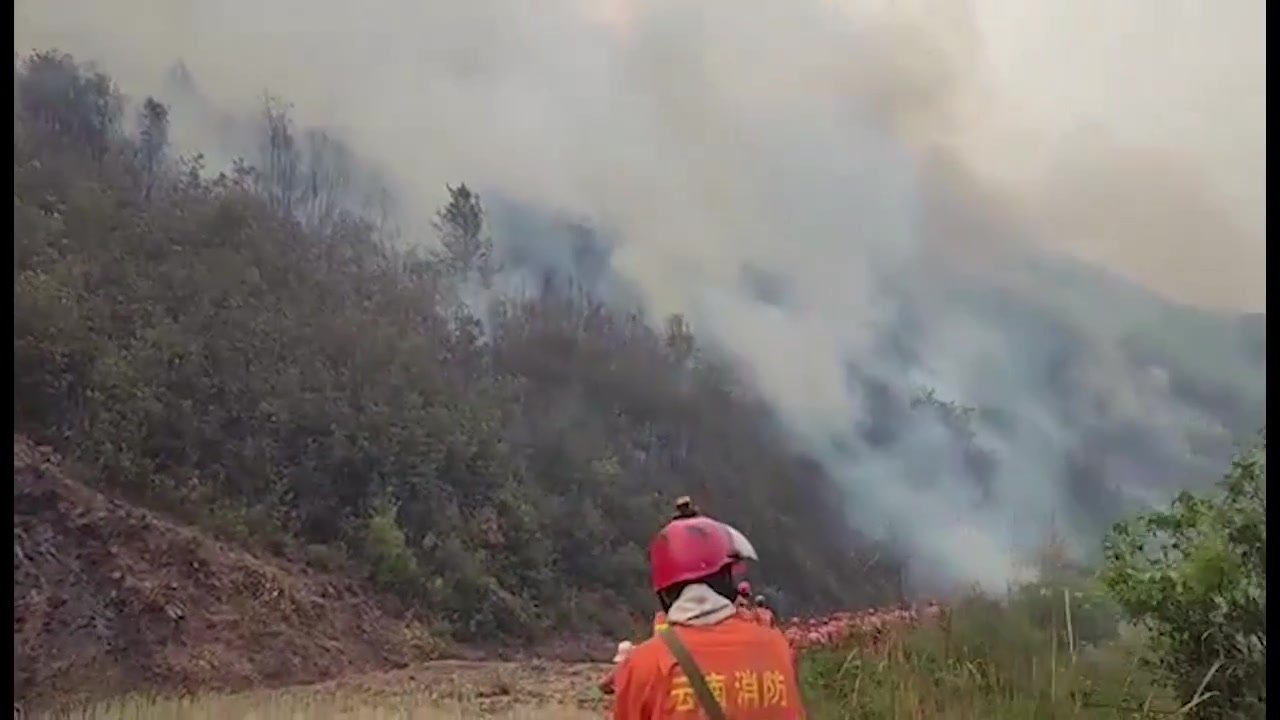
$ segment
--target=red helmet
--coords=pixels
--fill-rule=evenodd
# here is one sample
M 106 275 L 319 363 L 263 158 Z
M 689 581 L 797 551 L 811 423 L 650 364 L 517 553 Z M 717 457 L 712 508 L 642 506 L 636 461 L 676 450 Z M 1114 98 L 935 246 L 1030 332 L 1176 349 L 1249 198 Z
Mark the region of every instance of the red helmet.
M 745 598 L 749 598 L 752 593 L 752 588 L 750 582 L 743 580 L 737 586 L 738 595 Z
M 734 565 L 737 572 L 745 560 L 757 560 L 755 550 L 743 535 L 734 528 L 704 516 L 675 519 L 660 531 L 650 545 L 651 578 L 653 589 L 657 591 L 711 575 L 728 565 Z

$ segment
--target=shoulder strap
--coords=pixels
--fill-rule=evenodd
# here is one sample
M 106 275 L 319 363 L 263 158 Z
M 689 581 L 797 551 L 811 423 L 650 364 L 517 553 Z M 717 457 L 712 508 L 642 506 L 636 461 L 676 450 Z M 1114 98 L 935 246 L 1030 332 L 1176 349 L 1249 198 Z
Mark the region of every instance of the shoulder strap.
M 657 634 L 672 653 L 688 680 L 700 704 L 711 720 L 727 720 L 725 713 L 710 690 L 702 673 L 691 654 L 670 626 L 664 623 L 657 628 Z

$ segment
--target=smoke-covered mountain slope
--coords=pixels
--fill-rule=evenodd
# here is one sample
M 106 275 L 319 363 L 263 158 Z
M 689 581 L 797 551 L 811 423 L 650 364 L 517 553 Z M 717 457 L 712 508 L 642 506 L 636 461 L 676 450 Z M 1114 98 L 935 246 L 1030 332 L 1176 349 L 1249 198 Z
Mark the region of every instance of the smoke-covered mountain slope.
M 1056 526 L 1085 558 L 1097 549 L 1098 537 L 1114 519 L 1183 488 L 1211 483 L 1235 447 L 1265 423 L 1265 317 L 1199 309 L 1172 302 L 1105 271 L 1022 244 L 1001 249 L 999 259 L 977 269 L 932 259 L 908 269 L 878 297 L 880 322 L 858 347 L 835 353 L 841 364 L 840 413 L 818 424 L 812 404 L 791 408 L 794 386 L 771 388 L 760 354 L 777 354 L 777 362 L 805 364 L 806 343 L 765 349 L 746 329 L 741 336 L 717 337 L 723 319 L 711 311 L 694 319 L 755 378 L 782 413 L 784 427 L 804 451 L 820 459 L 842 488 L 855 527 L 908 548 L 907 553 L 922 563 L 920 579 L 983 580 L 998 584 L 1017 573 L 1016 565 Z M 528 210 L 503 217 L 494 239 L 518 276 L 574 278 L 585 287 L 634 298 L 625 278 L 608 271 L 609 245 L 563 227 L 558 239 L 539 227 L 547 222 Z M 747 265 L 741 268 L 737 291 L 747 311 L 785 323 L 802 315 L 800 294 L 776 274 Z M 976 547 L 964 539 L 990 541 Z
M 209 177 L 197 161 L 169 155 L 165 106 L 145 102 L 138 132 L 124 133 L 120 98 L 108 77 L 50 52 L 25 58 L 15 77 L 14 183 L 14 427 L 76 459 L 88 480 L 249 547 L 368 577 L 383 591 L 396 594 L 442 633 L 487 643 L 626 629 L 654 603 L 645 583 L 645 545 L 679 494 L 691 493 L 754 538 L 762 554 L 760 584 L 784 589 L 796 608 L 876 601 L 895 593 L 894 557 L 851 529 L 840 509 L 840 493 L 819 466 L 789 445 L 773 425 L 768 407 L 676 321 L 661 330 L 583 295 L 552 288 L 491 303 L 479 317 L 456 300 L 469 292 L 466 244 L 478 239 L 474 197 L 460 187 L 440 222 L 449 253 L 408 252 L 380 239 L 369 223 L 350 214 L 317 212 L 317 194 L 281 194 L 279 165 Z
M 515 63 L 504 40 L 520 40 L 564 60 L 539 42 L 540 25 L 504 29 L 490 57 L 454 66 L 461 48 L 446 47 L 415 65 L 414 87 L 455 102 L 448 113 L 427 112 L 398 93 L 373 116 L 335 91 L 332 117 L 305 110 L 296 128 L 281 107 L 227 110 L 201 90 L 200 71 L 172 74 L 160 97 L 173 108 L 173 134 L 180 148 L 206 151 L 214 169 L 242 155 L 259 168 L 252 185 L 270 204 L 317 228 L 348 210 L 373 219 L 378 233 L 410 247 L 435 240 L 420 205 L 425 179 L 459 166 L 485 199 L 496 264 L 492 287 L 462 289 L 486 336 L 501 336 L 502 296 L 537 298 L 552 286 L 601 299 L 620 317 L 640 306 L 653 329 L 676 311 L 695 329 L 704 357 L 731 371 L 779 440 L 840 492 L 824 500 L 857 530 L 908 557 L 919 581 L 1005 582 L 1053 524 L 1086 556 L 1110 518 L 1182 486 L 1210 480 L 1235 443 L 1264 420 L 1265 323 L 1178 305 L 1092 267 L 1038 248 L 1039 229 L 973 189 L 977 183 L 913 145 L 900 125 L 932 97 L 897 96 L 893 83 L 913 80 L 889 73 L 879 94 L 854 81 L 838 95 L 796 90 L 781 102 L 749 75 L 758 63 L 749 44 L 670 17 L 671 26 L 649 26 L 614 56 L 591 36 L 579 37 L 603 61 L 596 76 L 562 66 Z M 834 30 L 776 69 L 822 75 L 843 35 Z M 682 50 L 684 73 L 672 77 L 649 63 L 658 51 Z M 775 32 L 784 40 L 804 36 L 814 19 L 805 7 Z M 867 27 L 852 31 L 869 69 L 884 70 Z M 559 383 L 568 373 L 546 357 L 520 370 Z M 361 87 L 366 101 L 396 84 L 384 81 Z M 327 81 L 345 93 L 350 79 L 335 69 Z M 555 102 L 568 88 L 592 102 Z M 320 134 L 304 126 L 316 120 L 340 129 Z M 755 19 L 733 27 L 754 38 Z M 501 124 L 495 117 L 524 117 L 528 123 Z
M 789 269 L 742 263 L 729 285 L 712 285 L 693 294 L 692 321 L 739 365 L 779 413 L 784 429 L 804 451 L 819 459 L 846 493 L 846 506 L 856 528 L 901 548 L 917 563 L 919 580 L 985 581 L 997 586 L 1012 577 L 1049 532 L 1063 533 L 1082 558 L 1096 552 L 1100 535 L 1115 519 L 1179 490 L 1212 482 L 1233 450 L 1266 422 L 1266 314 L 1240 314 L 1180 305 L 1117 275 L 1027 242 L 1028 229 L 948 172 L 920 178 L 924 224 L 914 232 L 918 248 L 872 275 L 871 308 L 842 306 L 850 293 L 805 284 Z M 609 264 L 620 244 L 565 222 L 556 236 L 552 217 L 526 206 L 508 204 L 497 218 L 495 243 L 512 276 L 568 278 L 624 304 L 643 294 Z M 864 266 L 866 256 L 850 256 L 851 270 Z

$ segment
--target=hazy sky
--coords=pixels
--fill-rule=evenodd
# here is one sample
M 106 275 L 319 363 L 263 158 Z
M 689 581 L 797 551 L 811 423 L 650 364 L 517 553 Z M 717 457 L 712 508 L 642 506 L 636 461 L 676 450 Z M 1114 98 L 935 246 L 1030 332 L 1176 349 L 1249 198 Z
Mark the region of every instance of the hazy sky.
M 857 24 L 883 27 L 877 67 L 868 73 L 849 66 L 823 68 L 835 85 L 845 84 L 856 93 L 877 82 L 890 82 L 908 105 L 925 95 L 929 102 L 907 115 L 920 143 L 938 143 L 961 154 L 966 164 L 1037 228 L 1041 241 L 1120 271 L 1168 295 L 1196 303 L 1235 308 L 1265 309 L 1266 54 L 1265 3 L 1261 0 L 1194 1 L 1190 0 L 1051 0 L 1031 3 L 1006 0 L 825 0 Z M 645 6 L 638 0 L 606 0 L 595 7 L 611 28 L 624 35 Z
M 538 102 L 582 103 L 575 111 L 611 123 L 627 94 L 588 95 L 623 79 L 616 71 L 627 64 L 633 83 L 647 75 L 678 90 L 682 44 L 697 41 L 717 82 L 786 102 L 789 94 L 828 98 L 873 93 L 901 106 L 900 127 L 922 146 L 945 146 L 1031 227 L 1037 240 L 1100 262 L 1182 300 L 1251 310 L 1265 308 L 1265 2 L 1261 0 L 798 0 L 794 3 L 663 0 L 566 0 L 458 2 L 249 0 L 18 0 L 15 5 L 15 49 L 52 42 L 103 57 L 119 75 L 145 77 L 174 58 L 184 57 L 204 85 L 227 100 L 244 101 L 268 85 L 298 103 L 302 113 L 359 126 L 364 134 L 389 125 L 424 125 L 423 116 L 443 109 L 414 104 L 416 100 L 497 106 L 524 99 L 532 111 L 506 120 L 524 123 L 521 145 L 538 139 Z M 527 63 L 521 71 L 474 75 L 472 91 L 425 87 L 448 72 L 455 77 L 471 54 L 476 64 Z M 465 109 L 426 124 L 443 133 L 469 123 Z M 389 115 L 369 118 L 354 103 L 382 104 Z M 418 85 L 423 95 L 388 101 L 388 91 L 413 93 Z M 546 128 L 543 144 L 555 144 L 562 128 Z M 502 96 L 500 100 L 473 102 L 482 91 Z M 592 22 L 615 33 L 608 40 L 593 30 Z M 838 15 L 849 22 L 844 30 L 828 26 Z

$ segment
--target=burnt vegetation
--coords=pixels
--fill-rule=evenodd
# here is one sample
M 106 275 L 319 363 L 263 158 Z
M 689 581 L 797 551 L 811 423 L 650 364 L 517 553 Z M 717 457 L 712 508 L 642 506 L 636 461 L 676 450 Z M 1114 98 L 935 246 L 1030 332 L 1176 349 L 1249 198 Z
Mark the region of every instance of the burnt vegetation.
M 324 569 L 362 575 L 459 638 L 540 640 L 555 631 L 617 630 L 651 608 L 643 547 L 678 494 L 691 493 L 759 542 L 765 579 L 816 607 L 883 600 L 894 570 L 845 525 L 838 493 L 819 467 L 788 449 L 763 403 L 698 342 L 681 317 L 654 322 L 552 285 L 530 296 L 498 298 L 479 311 L 459 301 L 467 288 L 485 288 L 494 269 L 481 200 L 467 185 L 452 186 L 432 243 L 391 243 L 387 226 L 353 182 L 351 152 L 334 137 L 295 129 L 286 104 L 265 97 L 260 155 L 213 174 L 200 156 L 178 157 L 170 146 L 170 110 L 153 98 L 128 103 L 108 76 L 55 51 L 24 57 L 15 69 L 14 176 L 14 430 L 51 445 L 89 470 L 96 482 L 255 550 L 303 559 Z

